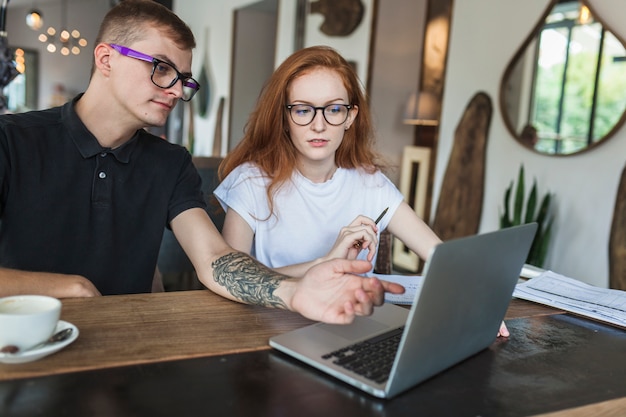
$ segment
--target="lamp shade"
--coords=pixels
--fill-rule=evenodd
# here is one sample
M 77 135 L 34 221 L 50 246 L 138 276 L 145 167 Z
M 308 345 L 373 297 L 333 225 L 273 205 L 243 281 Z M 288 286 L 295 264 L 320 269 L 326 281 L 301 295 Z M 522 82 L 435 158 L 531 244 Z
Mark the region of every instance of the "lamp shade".
M 415 125 L 438 125 L 438 104 L 435 95 L 429 92 L 421 91 L 423 92 L 412 92 L 406 101 L 404 113 L 404 124 Z

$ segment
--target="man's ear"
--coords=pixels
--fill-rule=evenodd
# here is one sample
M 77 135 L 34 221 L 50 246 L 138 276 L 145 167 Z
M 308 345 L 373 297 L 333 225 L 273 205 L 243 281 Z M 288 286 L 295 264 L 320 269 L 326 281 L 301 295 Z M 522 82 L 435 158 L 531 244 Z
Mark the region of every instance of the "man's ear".
M 94 52 L 94 59 L 95 67 L 96 71 L 100 71 L 107 77 L 110 70 L 110 58 L 113 51 L 109 45 L 105 43 L 100 43 L 95 47 Z

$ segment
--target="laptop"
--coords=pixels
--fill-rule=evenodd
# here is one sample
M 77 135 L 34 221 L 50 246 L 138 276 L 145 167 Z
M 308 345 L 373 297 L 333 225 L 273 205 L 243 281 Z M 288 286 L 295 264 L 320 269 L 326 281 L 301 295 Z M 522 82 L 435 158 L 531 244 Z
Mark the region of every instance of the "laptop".
M 315 324 L 269 338 L 270 346 L 377 397 L 391 398 L 490 346 L 494 342 L 537 229 L 536 222 L 493 232 L 447 241 L 435 247 L 424 269 L 423 285 L 417 293 L 410 309 L 388 303 L 376 308 L 371 316 L 356 318 L 350 325 Z M 370 354 L 373 349 L 387 351 L 387 358 L 363 359 L 358 356 L 364 352 Z

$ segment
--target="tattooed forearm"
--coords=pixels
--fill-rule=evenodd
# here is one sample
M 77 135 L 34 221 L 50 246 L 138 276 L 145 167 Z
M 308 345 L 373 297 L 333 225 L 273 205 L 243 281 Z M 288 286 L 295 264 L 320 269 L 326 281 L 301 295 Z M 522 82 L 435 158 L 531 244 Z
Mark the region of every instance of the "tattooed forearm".
M 286 304 L 279 298 L 274 295 L 274 292 L 278 287 L 281 281 L 287 278 L 287 277 L 273 271 L 256 261 L 248 255 L 238 252 L 233 252 L 219 258 L 213 262 L 213 276 L 215 281 L 219 284 L 224 287 L 235 297 L 246 303 L 271 307 L 286 308 Z

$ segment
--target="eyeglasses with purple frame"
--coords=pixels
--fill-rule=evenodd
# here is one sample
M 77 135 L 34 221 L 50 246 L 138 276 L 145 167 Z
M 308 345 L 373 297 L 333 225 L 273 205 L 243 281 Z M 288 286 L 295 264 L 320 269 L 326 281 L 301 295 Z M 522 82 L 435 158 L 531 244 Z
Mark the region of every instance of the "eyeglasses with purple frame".
M 172 87 L 180 79 L 183 86 L 183 93 L 181 99 L 186 102 L 191 100 L 195 94 L 200 88 L 200 84 L 194 79 L 186 75 L 179 72 L 172 64 L 137 51 L 127 47 L 115 44 L 108 44 L 114 49 L 122 55 L 128 57 L 152 63 L 151 81 L 158 87 L 164 89 Z

